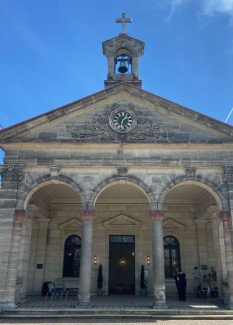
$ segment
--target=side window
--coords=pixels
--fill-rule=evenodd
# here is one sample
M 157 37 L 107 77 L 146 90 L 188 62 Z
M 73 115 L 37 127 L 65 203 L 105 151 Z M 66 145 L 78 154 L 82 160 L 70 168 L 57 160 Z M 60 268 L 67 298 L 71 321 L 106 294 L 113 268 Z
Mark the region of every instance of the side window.
M 64 249 L 64 256 L 63 273 L 63 277 L 79 277 L 80 265 L 81 244 L 81 239 L 79 236 L 73 235 L 67 238 L 65 242 Z
M 177 267 L 180 267 L 180 248 L 178 240 L 175 237 L 171 236 L 167 236 L 165 237 L 164 238 L 164 252 L 165 272 L 165 278 L 169 278 L 173 277 Z

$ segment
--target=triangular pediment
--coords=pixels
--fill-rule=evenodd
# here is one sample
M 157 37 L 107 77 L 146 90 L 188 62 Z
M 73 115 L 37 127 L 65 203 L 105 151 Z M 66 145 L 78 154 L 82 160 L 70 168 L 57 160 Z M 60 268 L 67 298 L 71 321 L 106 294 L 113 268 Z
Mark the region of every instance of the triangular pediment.
M 126 34 L 120 34 L 119 36 L 115 37 L 103 42 L 102 44 L 103 48 L 103 54 L 107 56 L 111 55 L 115 56 L 117 49 L 126 48 L 130 50 L 134 55 L 139 54 L 137 55 L 142 55 L 144 51 L 144 47 L 145 43 Z
M 168 144 L 177 143 L 214 143 L 233 142 L 233 127 L 204 115 L 132 86 L 124 83 L 121 83 L 110 88 L 49 112 L 37 117 L 0 131 L 0 144 L 12 143 L 24 143 L 29 147 L 31 143 L 54 143 L 54 145 L 72 143 L 170 143 Z M 128 121 L 127 130 L 121 129 L 121 125 L 114 125 L 114 117 L 117 121 L 117 112 L 128 112 L 130 117 L 133 122 Z
M 180 230 L 185 230 L 185 226 L 182 224 L 175 221 L 171 219 L 168 219 L 163 222 L 163 227 L 168 229 L 172 229 L 175 230 L 173 229 Z
M 125 215 L 121 214 L 108 220 L 102 223 L 106 227 L 123 226 L 126 227 L 128 226 L 133 227 L 139 227 L 141 224 L 141 222 L 135 219 Z
M 79 220 L 75 218 L 73 218 L 65 222 L 58 225 L 59 228 L 62 229 L 78 229 L 82 228 L 82 222 Z

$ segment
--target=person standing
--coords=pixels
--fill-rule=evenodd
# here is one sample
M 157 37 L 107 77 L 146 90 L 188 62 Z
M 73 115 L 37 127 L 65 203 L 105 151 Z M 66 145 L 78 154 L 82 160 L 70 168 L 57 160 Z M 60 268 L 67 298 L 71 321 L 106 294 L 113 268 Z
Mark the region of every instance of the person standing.
M 180 301 L 181 299 L 180 294 L 178 286 L 178 274 L 179 270 L 178 272 L 178 266 L 176 269 L 176 273 L 174 274 L 174 278 L 177 290 L 178 294 L 178 297 Z
M 177 284 L 178 293 L 179 297 L 179 300 L 184 301 L 186 301 L 186 285 L 187 283 L 186 278 L 186 274 L 182 272 L 182 269 L 180 268 L 178 268 L 177 279 L 178 283 Z

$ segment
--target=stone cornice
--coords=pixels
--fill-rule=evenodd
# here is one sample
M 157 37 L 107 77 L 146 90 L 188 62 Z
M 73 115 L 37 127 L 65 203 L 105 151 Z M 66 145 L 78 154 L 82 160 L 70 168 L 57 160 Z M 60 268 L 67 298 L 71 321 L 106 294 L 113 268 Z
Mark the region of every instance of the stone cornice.
M 0 141 L 2 148 L 9 148 L 17 150 L 20 149 L 32 150 L 39 149 L 49 149 L 53 150 L 54 148 L 59 149 L 69 148 L 70 149 L 75 149 L 79 148 L 86 149 L 97 149 L 101 148 L 106 149 L 110 148 L 115 149 L 121 148 L 128 149 L 158 149 L 162 148 L 167 150 L 174 149 L 184 150 L 191 149 L 202 149 L 206 150 L 208 148 L 209 150 L 228 149 L 233 150 L 233 140 L 220 143 L 186 143 L 188 142 L 180 143 L 142 143 L 90 143 L 92 142 L 84 143 L 78 143 L 74 138 L 68 141 L 56 140 L 51 139 L 47 140 L 40 139 L 26 140 L 20 139 L 9 140 L 5 140 Z
M 60 175 L 63 168 L 89 167 L 100 167 L 105 166 L 114 167 L 119 166 L 119 168 L 141 167 L 146 165 L 147 168 L 164 167 L 174 167 L 180 169 L 185 167 L 190 160 L 186 159 L 181 160 L 177 158 L 172 158 L 170 159 L 161 157 L 157 159 L 155 158 L 130 158 L 114 159 L 102 157 L 98 158 L 92 158 L 83 156 L 79 158 L 72 158 L 72 160 L 67 158 L 58 158 L 54 157 L 48 158 L 21 158 L 20 161 L 24 163 L 24 172 L 27 168 L 31 168 L 49 167 L 55 164 L 59 164 L 60 168 Z M 208 160 L 192 159 L 195 164 L 196 168 L 201 169 L 211 168 L 219 170 L 219 173 L 221 173 L 222 164 L 225 164 L 222 159 L 212 159 Z M 6 157 L 4 162 L 8 163 L 8 159 Z M 206 164 L 203 168 L 203 161 Z M 12 159 L 9 159 L 9 162 L 12 162 Z

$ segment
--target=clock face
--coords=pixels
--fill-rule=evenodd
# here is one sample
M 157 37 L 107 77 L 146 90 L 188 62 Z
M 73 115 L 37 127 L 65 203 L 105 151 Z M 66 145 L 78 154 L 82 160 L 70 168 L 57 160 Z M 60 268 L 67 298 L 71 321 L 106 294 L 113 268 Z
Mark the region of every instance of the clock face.
M 133 118 L 131 114 L 129 112 L 123 111 L 119 111 L 113 115 L 113 124 L 115 128 L 119 131 L 125 131 L 132 126 L 133 122 Z

